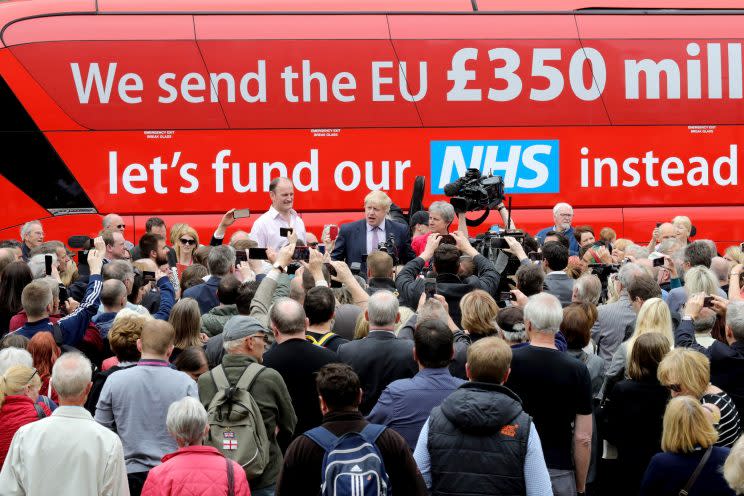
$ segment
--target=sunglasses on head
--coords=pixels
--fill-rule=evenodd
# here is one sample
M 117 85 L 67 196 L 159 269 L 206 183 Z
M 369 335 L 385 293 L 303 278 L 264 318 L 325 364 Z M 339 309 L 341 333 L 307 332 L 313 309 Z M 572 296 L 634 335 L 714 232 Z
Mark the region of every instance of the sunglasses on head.
M 189 239 L 181 238 L 180 240 L 181 244 L 191 245 L 195 245 L 196 243 L 197 242 L 193 239 Z

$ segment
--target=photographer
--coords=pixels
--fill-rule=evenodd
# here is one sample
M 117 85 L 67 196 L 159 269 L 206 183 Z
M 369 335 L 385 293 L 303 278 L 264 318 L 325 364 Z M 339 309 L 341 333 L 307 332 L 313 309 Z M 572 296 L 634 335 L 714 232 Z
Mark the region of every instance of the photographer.
M 450 315 L 456 324 L 460 326 L 461 316 L 459 306 L 460 299 L 467 293 L 475 289 L 481 289 L 496 297 L 498 289 L 500 277 L 493 264 L 472 246 L 465 235 L 460 232 L 456 232 L 452 234 L 456 242 L 456 246 L 446 244 L 440 245 L 441 235 L 434 232 L 427 241 L 426 246 L 421 255 L 408 263 L 397 276 L 396 283 L 401 299 L 408 307 L 415 308 L 425 286 L 425 281 L 418 277 L 427 262 L 431 260 L 436 276 L 436 293 L 442 295 L 448 303 Z M 458 276 L 460 254 L 472 257 L 474 265 L 474 275 L 463 279 Z

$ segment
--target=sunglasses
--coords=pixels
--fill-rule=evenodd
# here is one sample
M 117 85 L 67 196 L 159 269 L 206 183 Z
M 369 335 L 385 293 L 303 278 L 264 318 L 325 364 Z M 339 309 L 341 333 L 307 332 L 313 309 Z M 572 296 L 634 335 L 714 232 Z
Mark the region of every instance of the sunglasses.
M 196 243 L 197 242 L 193 239 L 189 239 L 181 238 L 180 241 L 181 244 L 188 245 L 195 245 Z
M 681 391 L 681 386 L 678 384 L 668 384 L 670 385 L 665 385 L 666 388 L 676 393 L 680 393 Z
M 119 229 L 123 229 L 127 226 L 124 224 L 120 224 L 115 226 Z
M 312 243 L 308 243 L 308 246 L 312 248 L 317 248 L 317 247 L 319 244 L 319 242 L 310 242 Z

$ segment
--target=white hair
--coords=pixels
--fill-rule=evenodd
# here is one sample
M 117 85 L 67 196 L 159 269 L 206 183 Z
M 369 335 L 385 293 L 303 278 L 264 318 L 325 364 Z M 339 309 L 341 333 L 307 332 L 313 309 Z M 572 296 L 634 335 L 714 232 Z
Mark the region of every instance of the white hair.
M 726 323 L 731 329 L 734 336 L 737 341 L 744 341 L 744 301 L 740 300 L 729 301 L 726 313 Z
M 38 225 L 41 226 L 41 225 L 40 221 L 36 220 L 32 220 L 32 221 L 27 222 L 21 227 L 20 231 L 20 235 L 22 240 L 28 235 L 29 235 L 34 225 Z
M 185 445 L 196 445 L 200 444 L 203 438 L 208 419 L 208 415 L 205 409 L 198 400 L 190 396 L 187 396 L 182 399 L 172 403 L 168 409 L 166 421 L 166 425 L 168 430 L 172 436 L 181 441 Z
M 585 273 L 574 282 L 574 287 L 576 290 L 576 295 L 579 301 L 596 305 L 598 304 L 601 293 L 602 287 L 600 279 L 595 274 Z
M 718 280 L 713 271 L 703 266 L 693 266 L 684 275 L 685 288 L 688 295 L 691 295 L 702 292 L 708 295 L 717 294 L 719 287 Z
M 33 359 L 30 353 L 26 350 L 21 348 L 10 347 L 0 350 L 0 375 L 3 375 L 11 366 L 26 366 L 33 369 Z
M 565 208 L 569 209 L 572 213 L 573 212 L 573 208 L 570 204 L 563 202 L 559 203 L 558 203 L 554 206 L 552 212 L 555 217 L 558 213 L 560 209 Z
M 429 207 L 428 212 L 430 213 L 434 212 L 439 214 L 445 222 L 450 223 L 455 219 L 455 214 L 454 207 L 450 203 L 443 201 L 434 201 Z
M 625 291 L 634 281 L 637 276 L 643 274 L 647 274 L 646 269 L 642 266 L 636 263 L 627 263 L 622 265 L 618 272 L 617 279 Z
M 369 298 L 367 310 L 371 329 L 375 326 L 384 327 L 393 326 L 395 323 L 399 314 L 399 305 L 398 300 L 390 291 L 382 290 L 376 292 Z
M 530 321 L 532 328 L 536 331 L 551 334 L 555 334 L 559 331 L 560 325 L 563 319 L 563 310 L 560 302 L 554 295 L 547 293 L 538 293 L 529 298 L 528 302 L 524 309 L 524 321 Z
M 68 352 L 61 355 L 53 365 L 51 382 L 53 387 L 57 392 L 60 398 L 74 398 L 78 397 L 84 393 L 85 389 L 91 381 L 92 375 L 92 365 L 88 358 L 78 352 Z

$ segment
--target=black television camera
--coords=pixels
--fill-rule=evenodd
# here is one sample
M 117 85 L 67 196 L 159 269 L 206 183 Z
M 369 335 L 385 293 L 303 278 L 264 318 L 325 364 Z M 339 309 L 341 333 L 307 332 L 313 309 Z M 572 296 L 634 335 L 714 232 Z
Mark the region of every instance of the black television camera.
M 482 176 L 478 168 L 470 168 L 464 176 L 444 186 L 444 194 L 451 197 L 450 202 L 457 213 L 485 210 L 484 216 L 474 221 L 468 220 L 468 225 L 475 226 L 480 225 L 488 215 L 490 210 L 502 202 L 505 196 L 503 178 L 499 176 Z
M 394 266 L 398 265 L 399 263 L 398 255 L 396 247 L 395 237 L 392 233 L 388 233 L 386 241 L 379 242 L 377 249 L 386 253 L 392 257 Z
M 618 272 L 620 268 L 621 264 L 611 264 L 594 263 L 590 264 L 587 264 L 592 273 L 598 277 L 601 283 L 602 288 L 600 298 L 600 302 L 603 303 L 607 301 L 608 295 L 608 282 L 610 275 Z

